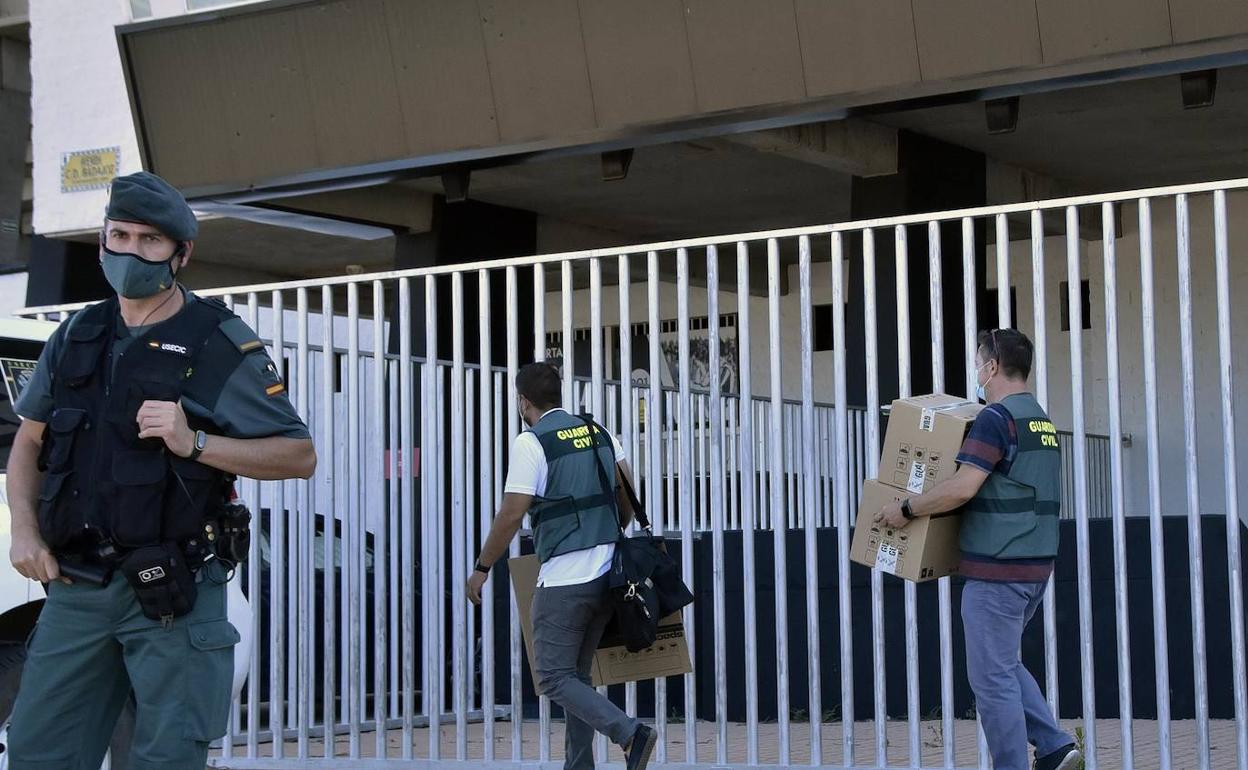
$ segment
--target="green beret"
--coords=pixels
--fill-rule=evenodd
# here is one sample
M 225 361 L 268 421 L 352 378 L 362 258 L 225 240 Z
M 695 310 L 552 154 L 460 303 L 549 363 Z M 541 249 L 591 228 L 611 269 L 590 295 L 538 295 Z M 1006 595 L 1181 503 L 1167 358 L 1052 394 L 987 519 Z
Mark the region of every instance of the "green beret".
M 196 217 L 180 192 L 158 176 L 145 171 L 115 178 L 111 185 L 109 202 L 106 213 L 107 219 L 141 223 L 151 225 L 168 237 L 177 241 L 193 240 L 197 236 L 198 228 Z

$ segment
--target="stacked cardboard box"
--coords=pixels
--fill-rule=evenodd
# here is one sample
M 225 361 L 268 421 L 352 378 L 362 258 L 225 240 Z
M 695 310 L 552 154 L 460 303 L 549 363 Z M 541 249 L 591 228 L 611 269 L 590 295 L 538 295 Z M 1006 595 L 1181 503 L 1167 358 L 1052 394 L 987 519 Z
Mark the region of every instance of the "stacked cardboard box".
M 969 427 L 982 408 L 980 404 L 944 394 L 930 394 L 893 401 L 877 478 L 867 480 L 863 486 L 851 551 L 851 560 L 917 583 L 956 573 L 960 559 L 958 536 L 960 517 L 957 512 L 917 518 L 899 530 L 873 521 L 874 516 L 883 506 L 929 490 L 938 483 L 951 477 L 956 469 L 955 458 Z

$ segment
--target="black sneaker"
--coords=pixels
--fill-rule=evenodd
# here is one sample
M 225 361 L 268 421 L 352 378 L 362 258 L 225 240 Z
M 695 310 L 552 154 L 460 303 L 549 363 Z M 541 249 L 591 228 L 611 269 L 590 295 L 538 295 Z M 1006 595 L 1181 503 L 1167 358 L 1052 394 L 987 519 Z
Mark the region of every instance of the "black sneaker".
M 1069 744 L 1043 757 L 1037 757 L 1033 765 L 1033 770 L 1073 770 L 1081 764 L 1083 757 L 1074 744 Z
M 657 741 L 657 732 L 644 724 L 638 727 L 630 744 L 627 754 L 626 770 L 643 770 L 647 767 L 653 750 Z

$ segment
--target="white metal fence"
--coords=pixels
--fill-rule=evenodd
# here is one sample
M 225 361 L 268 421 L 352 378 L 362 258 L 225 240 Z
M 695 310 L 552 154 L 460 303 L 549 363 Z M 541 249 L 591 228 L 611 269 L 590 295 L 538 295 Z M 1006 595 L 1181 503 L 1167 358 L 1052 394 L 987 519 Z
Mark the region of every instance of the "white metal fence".
M 381 274 L 219 291 L 288 358 L 289 391 L 315 436 L 321 463 L 312 481 L 244 482 L 243 494 L 271 512 L 246 568 L 257 624 L 250 679 L 217 763 L 228 767 L 349 766 L 374 757 L 417 768 L 453 762 L 476 767 L 535 761 L 559 767 L 549 703 L 541 699 L 535 726 L 524 719 L 522 645 L 514 606 L 469 608 L 464 581 L 501 496 L 506 446 L 520 428 L 511 382 L 522 360 L 544 356 L 546 329 L 562 326 L 565 397 L 585 400 L 620 435 L 659 527 L 676 540 L 685 580 L 711 603 L 683 612 L 697 674 L 624 688 L 624 704 L 635 712 L 641 690 L 654 699 L 661 765 L 796 764 L 831 767 L 986 766 L 985 750 L 955 713 L 953 583 L 939 580 L 936 627 L 922 629 L 927 643 L 939 646 L 938 714 L 920 714 L 918 589 L 903 585 L 905 658 L 886 659 L 885 575 L 870 574 L 868 613 L 851 609 L 850 532 L 860 480 L 875 473 L 881 446 L 879 357 L 878 302 L 887 293 L 898 297 L 898 390 L 911 392 L 913 345 L 930 346 L 934 389 L 974 387 L 972 367 L 943 371 L 947 343 L 972 354 L 976 329 L 976 238 L 981 229 L 994 231 L 999 323 L 1025 326 L 1036 342 L 1035 390 L 1042 404 L 1062 400 L 1070 428 L 1068 472 L 1076 535 L 1077 593 L 1061 627 L 1052 584 L 1043 607 L 1043 683 L 1056 710 L 1060 669 L 1077 669 L 1088 767 L 1210 767 L 1216 751 L 1233 752 L 1236 766 L 1248 769 L 1248 737 L 1239 536 L 1233 336 L 1227 196 L 1248 183 L 1237 181 Z M 646 351 L 621 337 L 619 371 L 660 361 L 661 294 L 674 293 L 679 333 L 674 391 L 664 391 L 657 376 L 624 397 L 605 378 L 604 321 L 628 330 L 637 319 L 651 330 Z M 1209 681 L 1202 472 L 1219 465 L 1227 546 L 1216 591 L 1233 637 L 1215 680 Z M 727 398 L 715 376 L 703 395 L 692 380 L 690 320 L 694 300 L 714 331 L 728 302 L 738 317 L 740 393 L 764 398 Z M 1163 539 L 1163 489 L 1183 488 L 1187 531 L 1180 562 L 1189 565 L 1190 625 L 1169 626 L 1164 572 L 1175 543 Z M 1052 270 L 1075 288 L 1094 263 L 1104 291 L 1101 327 L 1055 339 Z M 1133 489 L 1151 528 L 1146 572 L 1158 585 L 1148 606 L 1128 606 L 1126 500 Z M 1122 441 L 1089 442 L 1089 410 L 1099 409 L 1111 437 L 1124 435 L 1121 405 L 1127 396 L 1144 406 L 1146 474 L 1127 489 Z M 1141 648 L 1152 658 L 1157 740 L 1137 752 L 1131 678 Z M 847 284 L 841 269 L 816 270 L 848 260 L 860 268 L 865 357 L 847 361 Z M 1161 296 L 1176 298 L 1181 376 L 1158 377 Z M 1174 210 L 1174 283 L 1154 282 L 1154 210 Z M 1093 583 L 1089 525 L 1099 510 L 1112 519 L 1112 578 Z M 832 361 L 817 369 L 811 343 L 814 294 L 830 296 L 833 316 Z M 1174 758 L 1170 698 L 1183 687 L 1194 704 L 1193 746 Z M 1198 451 L 1196 360 L 1218 387 L 1200 407 L 1214 412 L 1215 451 Z M 816 406 L 815 389 L 830 381 L 834 404 L 846 404 L 848 372 L 866 369 L 866 410 Z M 1233 699 L 1232 740 L 1211 743 L 1210 685 Z M 590 379 L 574 380 L 573 316 L 590 314 Z M 1127 322 L 1139 329 L 1141 380 L 1124 381 L 1119 343 Z M 1109 654 L 1093 645 L 1093 605 L 1113 604 L 1115 644 Z M 929 295 L 931 340 L 910 340 L 909 293 Z M 893 239 L 897 281 L 877 286 L 878 234 Z M 1009 288 L 1019 275 L 1031 279 L 1031 317 L 1012 319 Z M 942 321 L 948 293 L 961 297 L 963 340 L 945 340 Z M 1209 206 L 1210 247 L 1193 248 L 1191 210 L 1197 199 Z M 710 586 L 696 583 L 692 549 L 701 536 L 710 537 Z M 1097 669 L 1117 668 L 1117 704 L 1094 700 Z M 1190 685 L 1170 677 L 1171 642 L 1190 652 Z M 1130 254 L 1117 246 L 1123 207 L 1133 210 L 1139 227 Z M 856 669 L 853 628 L 871 626 L 870 667 Z M 728 650 L 728 593 L 740 608 L 742 650 Z M 1181 463 L 1162 463 L 1171 419 L 1181 424 Z M 744 683 L 743 724 L 728 723 L 730 681 Z M 855 710 L 854 679 L 866 669 L 872 680 L 868 714 Z M 1214 275 L 1213 290 L 1193 309 L 1193 265 Z M 1086 377 L 1085 338 L 1104 352 L 1105 377 Z M 910 237 L 926 238 L 930 269 L 916 272 L 908 255 Z M 1084 328 L 1078 290 L 1066 292 L 1069 329 Z M 1121 291 L 1139 297 L 1140 316 L 1118 323 Z M 1151 615 L 1151 638 L 1131 640 L 1129 617 Z M 790 560 L 802 570 L 801 601 L 789 606 Z M 1199 348 L 1192 321 L 1201 312 L 1217 314 Z M 904 668 L 904 699 L 889 701 L 885 685 Z M 1115 713 L 1117 736 L 1101 740 L 1097 716 Z M 750 264 L 766 265 L 766 289 L 754 297 Z M 1128 286 L 1117 272 L 1127 260 L 1138 261 L 1139 283 Z M 759 542 L 769 543 L 773 575 L 758 574 Z M 803 660 L 791 661 L 792 627 L 804 628 Z M 836 575 L 834 610 L 820 591 L 820 575 Z M 521 315 L 521 290 L 533 292 L 532 329 Z M 699 677 L 710 677 L 713 704 L 698 705 Z M 1058 659 L 1059 639 L 1079 638 L 1078 654 Z M 1081 213 L 1099 214 L 1097 231 L 1081 238 Z M 961 264 L 961 285 L 945 286 L 942 267 Z M 781 295 L 784 271 L 796 275 L 796 298 Z M 799 531 L 803 546 L 790 554 L 785 537 L 760 537 Z M 727 561 L 740 559 L 741 584 L 728 585 Z M 740 528 L 740 551 L 726 551 L 725 532 Z M 706 367 L 720 372 L 720 346 L 710 344 Z M 492 358 L 497 334 L 506 334 L 505 361 Z M 560 296 L 561 312 L 547 316 L 547 290 Z M 1045 243 L 1053 215 L 1063 248 Z M 588 284 L 588 308 L 573 305 L 580 283 Z M 819 548 L 819 531 L 834 531 L 835 549 Z M 791 709 L 791 689 L 799 684 L 805 709 Z M 761 585 L 789 586 L 760 603 Z M 1104 500 L 1094 493 L 1093 473 L 1104 474 Z M 57 317 L 66 308 L 34 308 L 29 313 Z M 477 315 L 465 321 L 466 300 L 475 295 Z M 797 403 L 785 404 L 786 387 L 801 392 Z M 683 714 L 669 714 L 669 696 L 682 703 Z M 1011 255 L 1010 225 L 1023 230 Z M 764 698 L 776 721 L 759 719 Z M 889 725 L 904 703 L 905 723 Z

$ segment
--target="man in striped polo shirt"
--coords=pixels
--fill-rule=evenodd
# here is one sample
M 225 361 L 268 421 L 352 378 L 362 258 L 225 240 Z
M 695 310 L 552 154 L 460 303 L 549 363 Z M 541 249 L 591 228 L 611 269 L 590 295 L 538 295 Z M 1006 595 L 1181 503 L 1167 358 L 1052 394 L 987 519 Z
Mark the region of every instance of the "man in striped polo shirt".
M 976 357 L 977 396 L 989 404 L 974 421 L 958 456 L 956 475 L 923 494 L 886 506 L 875 519 L 902 528 L 914 517 L 965 508 L 960 532 L 961 574 L 966 578 L 961 607 L 966 643 L 968 675 L 995 770 L 1027 770 L 1027 743 L 1035 746 L 1034 770 L 1073 770 L 1082 759 L 1069 734 L 1059 728 L 1036 681 L 1020 660 L 1021 633 L 1039 606 L 1057 554 L 1061 457 L 1053 424 L 1026 386 L 1033 360 L 1033 343 L 1023 334 L 1011 328 L 980 332 Z

